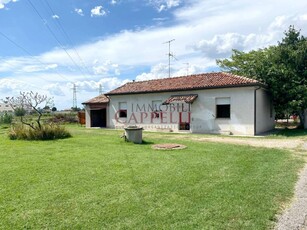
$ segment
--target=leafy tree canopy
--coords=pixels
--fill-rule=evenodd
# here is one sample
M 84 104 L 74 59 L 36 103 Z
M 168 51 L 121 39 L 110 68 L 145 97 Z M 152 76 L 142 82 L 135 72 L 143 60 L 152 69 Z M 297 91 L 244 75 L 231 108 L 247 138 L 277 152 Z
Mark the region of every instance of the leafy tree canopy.
M 300 36 L 300 31 L 295 29 L 294 26 L 290 26 L 288 31 L 284 33 L 285 37 L 277 45 L 268 47 L 264 49 L 254 50 L 247 52 L 243 52 L 235 49 L 229 59 L 217 60 L 217 63 L 223 71 L 230 72 L 234 74 L 241 75 L 255 79 L 267 85 L 273 97 L 274 106 L 277 113 L 294 112 L 299 113 L 301 124 L 303 126 L 305 117 L 304 112 L 307 108 L 307 38 L 301 35 Z

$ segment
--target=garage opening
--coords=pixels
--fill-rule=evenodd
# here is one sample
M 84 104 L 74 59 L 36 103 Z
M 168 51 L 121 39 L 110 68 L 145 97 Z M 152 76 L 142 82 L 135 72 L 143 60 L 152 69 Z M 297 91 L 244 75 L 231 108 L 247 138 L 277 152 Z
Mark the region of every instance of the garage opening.
M 106 108 L 102 109 L 96 110 L 91 110 L 91 127 L 106 127 L 107 123 L 107 117 Z

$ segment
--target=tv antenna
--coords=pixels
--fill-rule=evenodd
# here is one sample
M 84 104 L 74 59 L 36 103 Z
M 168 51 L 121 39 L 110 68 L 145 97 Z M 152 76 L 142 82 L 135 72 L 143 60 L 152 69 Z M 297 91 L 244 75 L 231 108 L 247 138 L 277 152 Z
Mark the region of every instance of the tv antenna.
M 168 70 L 169 74 L 169 79 L 171 76 L 171 62 L 170 64 L 171 60 L 171 57 L 177 60 L 174 55 L 175 54 L 171 53 L 171 43 L 176 40 L 174 39 L 167 41 L 162 44 L 167 44 L 168 42 L 169 50 L 169 51 L 167 55 L 168 55 L 169 63 L 168 62 L 169 68 L 169 72 Z

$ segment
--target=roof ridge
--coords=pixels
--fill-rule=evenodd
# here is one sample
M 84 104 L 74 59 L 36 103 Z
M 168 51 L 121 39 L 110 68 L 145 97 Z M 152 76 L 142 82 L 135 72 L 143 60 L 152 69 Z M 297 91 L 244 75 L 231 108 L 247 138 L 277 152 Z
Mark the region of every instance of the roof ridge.
M 225 74 L 228 72 L 224 72 L 220 71 L 222 72 L 216 72 L 204 73 L 192 74 L 183 76 L 169 77 L 153 79 L 138 81 L 127 82 L 126 84 L 140 83 L 156 81 L 168 79 L 175 79 L 189 77 L 205 75 L 218 74 Z
M 201 73 L 187 75 L 183 76 L 169 77 L 153 79 L 137 81 L 127 82 L 126 84 L 142 83 L 149 82 L 158 81 L 168 79 L 176 79 L 188 77 L 204 76 L 209 76 L 215 74 L 224 74 L 230 76 L 235 77 L 246 80 L 250 80 L 254 82 L 259 82 L 256 79 L 250 78 L 243 76 L 242 76 L 228 72 L 219 71 L 219 72 Z M 125 84 L 121 86 L 117 88 L 119 88 L 125 85 Z
M 186 76 L 180 76 L 168 78 L 150 79 L 152 80 L 137 81 L 129 82 L 105 94 L 108 94 L 106 95 L 117 94 L 133 93 L 150 92 L 175 91 L 189 90 L 205 88 L 213 88 L 241 86 L 262 85 L 261 82 L 251 78 L 241 76 L 226 72 L 212 72 L 210 73 L 204 73 L 194 74 Z
M 260 82 L 258 80 L 244 76 L 242 76 L 228 72 L 219 72 L 230 76 L 231 76 L 246 80 L 250 80 L 254 82 Z

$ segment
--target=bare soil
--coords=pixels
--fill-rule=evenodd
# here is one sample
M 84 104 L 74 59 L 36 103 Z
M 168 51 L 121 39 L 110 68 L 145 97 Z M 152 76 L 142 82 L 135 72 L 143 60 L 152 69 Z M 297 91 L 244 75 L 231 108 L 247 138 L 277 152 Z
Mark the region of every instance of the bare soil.
M 197 141 L 202 142 L 208 142 L 225 143 L 241 145 L 246 145 L 256 147 L 275 148 L 292 150 L 298 153 L 307 153 L 307 137 L 276 138 L 258 137 L 241 137 L 227 136 L 207 135 L 203 136 L 197 135 L 179 134 L 177 135 L 167 135 L 166 139 L 180 140 L 180 139 Z
M 169 150 L 182 149 L 186 148 L 186 146 L 181 144 L 167 143 L 165 144 L 156 144 L 152 146 L 153 149 L 164 150 Z

